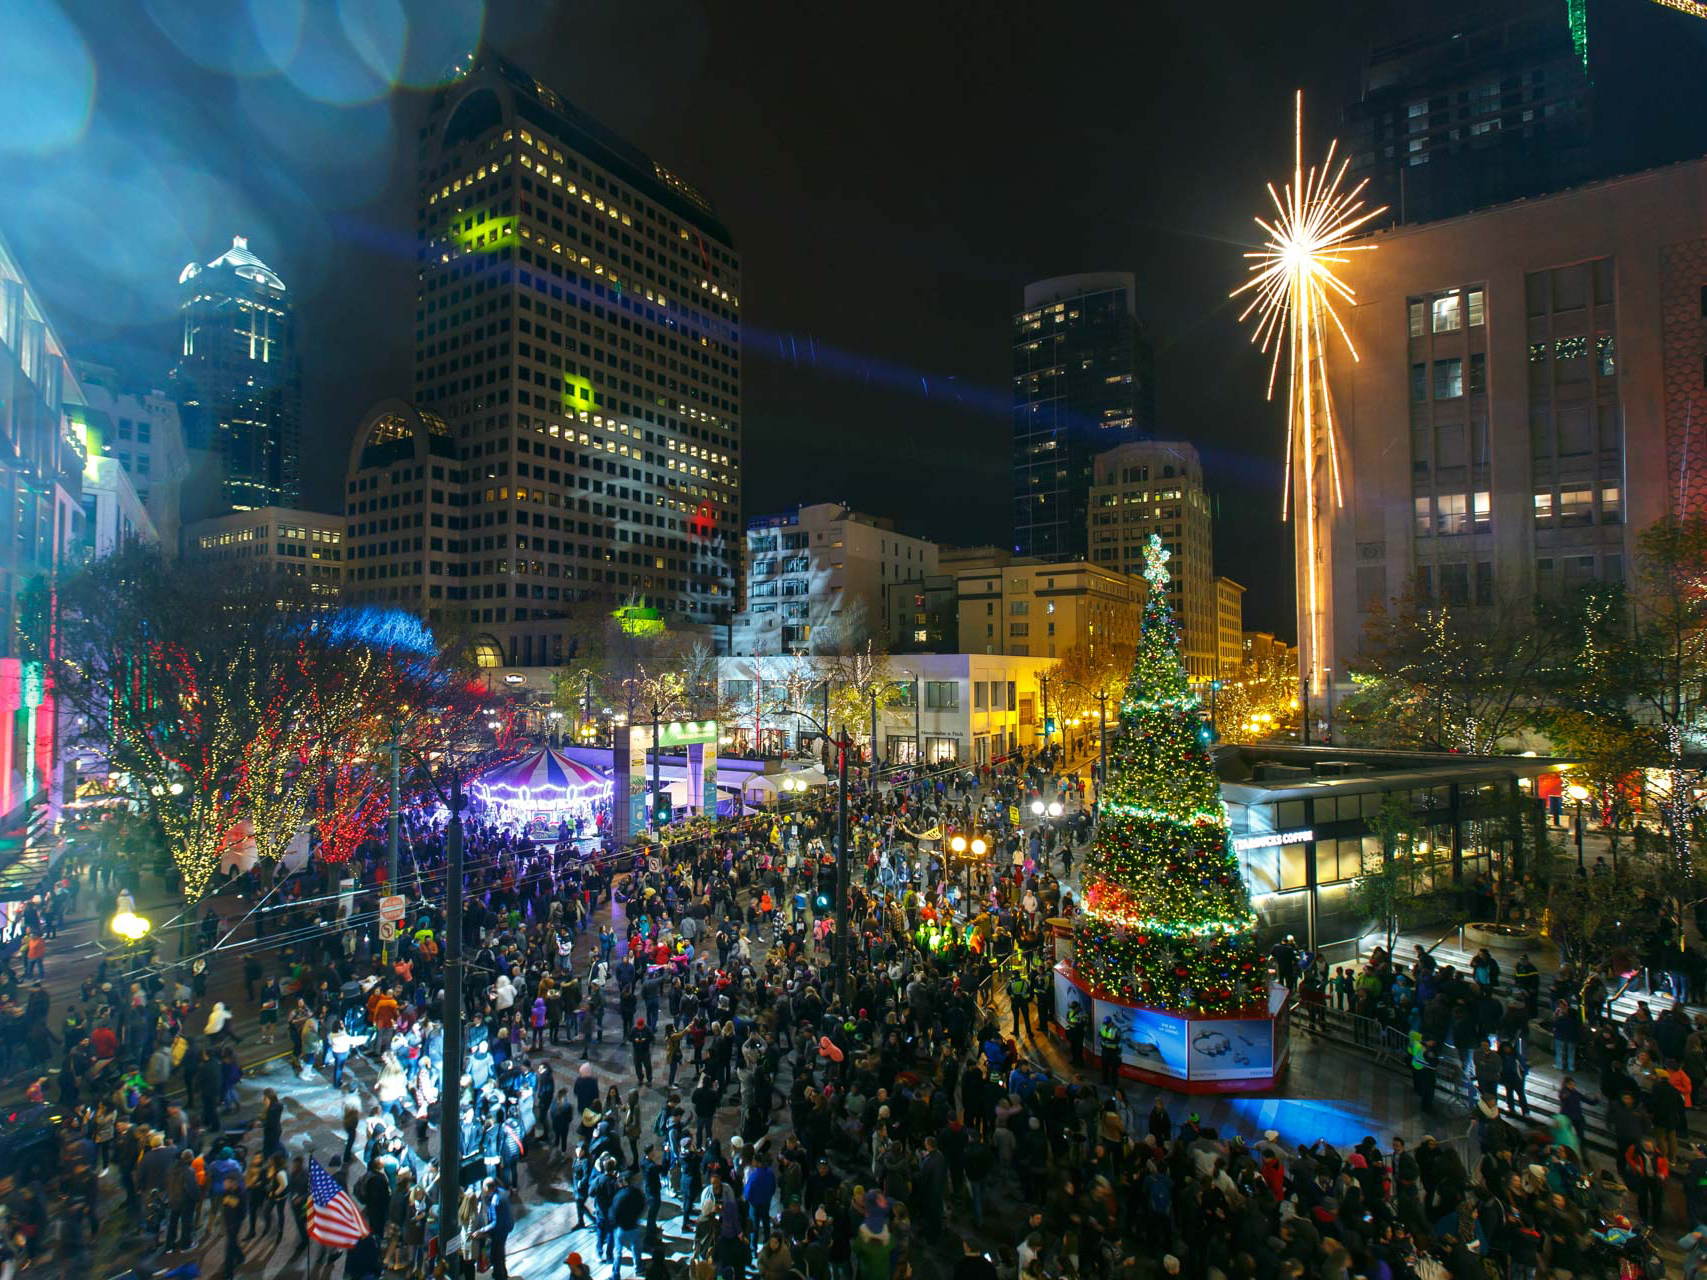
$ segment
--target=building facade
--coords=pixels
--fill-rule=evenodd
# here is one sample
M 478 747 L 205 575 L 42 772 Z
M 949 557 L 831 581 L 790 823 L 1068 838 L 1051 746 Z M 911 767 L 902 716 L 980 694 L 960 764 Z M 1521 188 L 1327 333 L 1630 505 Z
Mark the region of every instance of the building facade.
M 1217 673 L 1218 599 L 1213 569 L 1213 524 L 1210 502 L 1204 486 L 1201 461 L 1194 447 L 1185 442 L 1141 441 L 1118 446 L 1094 458 L 1088 513 L 1091 562 L 1130 575 L 1143 575 L 1144 552 L 1151 534 L 1160 536 L 1171 557 L 1168 563 L 1170 604 L 1181 631 L 1182 654 L 1190 680 L 1201 683 Z
M 513 665 L 546 662 L 576 601 L 642 597 L 681 623 L 726 623 L 736 603 L 741 463 L 741 265 L 728 232 L 702 194 L 509 61 L 483 50 L 466 76 L 433 97 L 419 138 L 414 402 L 447 423 L 464 473 L 457 530 L 464 572 L 452 587 L 475 629 Z
M 746 607 L 736 614 L 731 628 L 730 653 L 737 655 L 782 654 L 845 651 L 871 639 L 882 643 L 891 633 L 889 587 L 896 583 L 915 583 L 936 571 L 936 544 L 896 532 L 891 520 L 861 514 L 839 504 L 821 502 L 748 522 L 746 533 Z
M 1012 341 L 1014 550 L 1017 554 L 1058 561 L 1087 557 L 1087 516 L 1094 458 L 1112 446 L 1149 436 L 1154 422 L 1153 355 L 1136 319 L 1135 278 L 1131 273 L 1106 272 L 1059 277 L 1026 286 L 1023 309 L 1014 316 Z
M 23 594 L 35 583 L 52 581 L 79 562 L 85 542 L 82 485 L 86 455 L 72 420 L 84 396 L 64 346 L 6 241 L 0 236 L 0 435 L 7 447 L 0 451 L 0 822 L 12 823 L 23 805 L 54 797 L 59 764 L 56 700 L 51 679 L 54 618 L 32 619 L 24 608 Z
M 463 611 L 461 588 L 467 573 L 463 519 L 465 470 L 447 424 L 437 414 L 400 400 L 387 400 L 372 408 L 358 427 L 349 458 L 346 483 L 343 592 L 347 603 L 400 608 L 417 613 L 431 624 Z M 502 660 L 490 642 L 482 652 L 497 666 Z M 562 662 L 561 637 L 552 660 L 549 649 L 540 660 Z
M 186 264 L 179 277 L 182 351 L 171 381 L 189 447 L 213 453 L 220 468 L 219 506 L 226 511 L 296 504 L 300 493 L 301 437 L 301 379 L 294 308 L 283 280 L 249 249 L 246 237 L 235 236 L 231 249 L 211 262 Z M 216 515 L 223 511 L 197 511 L 196 517 Z
M 131 476 L 116 457 L 95 455 L 88 458 L 82 481 L 82 500 L 84 513 L 85 553 L 95 558 L 103 557 L 129 544 L 159 545 L 160 537 L 144 503 L 132 485 Z
M 1058 659 L 1077 646 L 1093 661 L 1099 661 L 1108 653 L 1127 659 L 1135 652 L 1147 583 L 1141 577 L 1080 562 L 1049 563 L 1017 557 L 1009 562 L 984 568 L 964 568 L 957 572 L 959 648 L 968 653 L 1001 654 Z
M 877 713 L 877 759 L 884 765 L 955 762 L 976 765 L 1000 760 L 1017 750 L 1034 750 L 1042 740 L 1042 681 L 1052 660 L 1022 656 L 948 653 L 895 656 L 889 660 L 893 686 Z M 732 708 L 732 719 L 721 727 L 743 751 L 761 743 L 766 753 L 817 750 L 819 735 L 806 716 L 819 718 L 824 679 L 837 671 L 832 659 L 757 656 L 722 658 L 719 663 L 724 699 Z M 870 719 L 862 716 L 862 723 L 845 726 L 863 753 L 871 739 Z
M 1400 26 L 1370 54 L 1358 99 L 1347 105 L 1344 124 L 1351 183 L 1367 180 L 1368 208 L 1387 207 L 1382 222 L 1426 222 L 1702 155 L 1707 149 L 1707 120 L 1699 110 L 1677 112 L 1673 101 L 1678 87 L 1707 81 L 1707 36 L 1700 7 L 1657 0 L 1515 0 L 1497 5 L 1449 0 L 1401 10 Z
M 1215 579 L 1217 608 L 1217 632 L 1215 678 L 1231 678 L 1243 665 L 1243 627 L 1242 598 L 1246 588 L 1231 579 L 1222 576 Z
M 915 580 L 889 583 L 885 589 L 886 612 L 889 622 L 888 648 L 890 653 L 953 653 L 959 651 L 958 621 L 959 617 L 958 579 L 954 573 L 938 572 Z
M 1383 859 L 1382 808 L 1398 795 L 1416 831 L 1407 894 L 1454 893 L 1506 876 L 1514 860 L 1521 861 L 1529 834 L 1522 820 L 1525 806 L 1558 789 L 1561 764 L 1531 756 L 1486 757 L 1309 747 L 1269 742 L 1216 747 L 1214 756 L 1234 849 L 1267 937 L 1292 933 L 1309 949 L 1363 935 L 1371 922 L 1355 908 L 1350 891 L 1354 881 Z
M 85 402 L 74 412 L 89 456 L 112 458 L 125 473 L 137 499 L 141 502 L 159 543 L 169 557 L 178 555 L 185 483 L 191 472 L 178 405 L 165 391 L 126 388 L 113 370 L 79 361 L 78 371 Z
M 1341 270 L 1357 301 L 1341 312 L 1362 360 L 1333 347 L 1329 374 L 1341 431 L 1347 499 L 1333 526 L 1335 646 L 1343 669 L 1374 606 L 1407 593 L 1488 616 L 1585 582 L 1625 577 L 1638 532 L 1679 505 L 1689 512 L 1707 511 L 1707 456 L 1696 425 L 1707 377 L 1707 163 L 1695 161 L 1436 223 L 1379 232 Z
M 337 608 L 342 602 L 346 517 L 296 509 L 271 507 L 198 521 L 185 528 L 185 562 L 205 565 L 222 572 L 265 574 L 292 585 L 300 597 L 321 608 Z

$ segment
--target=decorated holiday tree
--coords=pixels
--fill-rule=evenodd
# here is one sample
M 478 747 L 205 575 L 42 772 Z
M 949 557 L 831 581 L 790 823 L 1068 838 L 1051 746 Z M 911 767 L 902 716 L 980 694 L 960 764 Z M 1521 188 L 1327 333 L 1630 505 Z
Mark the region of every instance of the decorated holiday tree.
M 1083 869 L 1083 910 L 1076 928 L 1076 968 L 1083 979 L 1126 1000 L 1178 1012 L 1224 1012 L 1262 1003 L 1264 984 L 1260 958 L 1251 938 L 1255 916 L 1229 840 L 1227 819 L 1210 753 L 1211 734 L 1186 679 L 1168 599 L 1167 552 L 1154 534 L 1146 550 L 1147 594 L 1136 661 L 1120 706 L 1120 734 L 1110 745 L 1095 841 Z

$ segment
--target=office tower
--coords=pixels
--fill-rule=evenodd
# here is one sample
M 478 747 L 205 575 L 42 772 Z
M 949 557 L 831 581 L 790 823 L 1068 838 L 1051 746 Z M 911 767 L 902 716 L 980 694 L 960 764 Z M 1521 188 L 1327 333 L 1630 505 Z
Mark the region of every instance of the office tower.
M 25 608 L 24 593 L 32 584 L 49 584 L 76 565 L 85 539 L 82 485 L 85 457 L 72 417 L 84 398 L 66 350 L 4 238 L 0 236 L 0 436 L 9 446 L 0 452 L 0 821 L 10 825 L 21 806 L 52 791 L 58 762 L 56 702 L 51 675 L 56 618 L 51 610 L 33 613 Z
M 1199 454 L 1189 442 L 1143 441 L 1121 445 L 1095 457 L 1089 503 L 1090 560 L 1097 565 L 1141 577 L 1145 568 L 1144 553 L 1151 533 L 1159 535 L 1172 558 L 1168 561 L 1170 604 L 1181 632 L 1182 654 L 1192 682 L 1207 681 L 1217 673 L 1218 606 L 1213 564 L 1213 521 Z
M 1013 319 L 1013 451 L 1014 549 L 1019 554 L 1060 561 L 1087 557 L 1087 507 L 1094 457 L 1113 446 L 1150 435 L 1154 414 L 1152 354 L 1135 317 L 1135 279 L 1131 273 L 1108 272 L 1059 277 L 1026 286 L 1023 308 Z
M 1371 608 L 1406 591 L 1491 620 L 1578 584 L 1625 576 L 1639 531 L 1672 510 L 1707 511 L 1707 455 L 1701 408 L 1707 390 L 1707 162 L 1697 160 L 1430 224 L 1376 233 L 1340 270 L 1357 299 L 1341 311 L 1362 360 L 1331 346 L 1329 377 L 1339 421 L 1345 505 L 1334 521 L 1335 644 L 1342 660 L 1355 653 Z
M 332 609 L 343 603 L 345 516 L 287 508 L 269 507 L 227 514 L 189 524 L 184 531 L 184 556 L 186 563 L 203 565 L 218 573 L 253 573 L 269 576 L 289 588 L 291 599 L 317 608 Z
M 354 437 L 347 471 L 344 599 L 348 604 L 403 608 L 433 623 L 461 617 L 461 521 L 464 475 L 455 441 L 442 417 L 400 400 L 387 400 L 368 411 Z M 505 659 L 490 636 L 480 639 L 476 655 L 482 666 L 499 667 Z
M 224 509 L 249 510 L 265 506 L 295 505 L 300 491 L 301 384 L 294 311 L 284 281 L 249 249 L 246 237 L 235 235 L 231 249 L 207 264 L 191 262 L 180 273 L 182 354 L 172 376 L 172 390 L 179 404 L 189 448 L 212 452 L 220 467 L 219 503 Z M 220 511 L 197 511 L 192 515 L 218 515 Z
M 1353 181 L 1368 178 L 1370 207 L 1388 206 L 1385 222 L 1425 222 L 1707 153 L 1707 23 L 1703 6 L 1655 0 L 1526 0 L 1496 5 L 1460 2 L 1409 7 L 1399 28 L 1369 55 L 1360 96 L 1346 108 L 1344 137 Z
M 673 624 L 726 623 L 735 604 L 740 543 L 740 263 L 728 232 L 702 194 L 506 59 L 485 50 L 464 78 L 433 96 L 418 145 L 415 403 L 448 425 L 464 475 L 456 526 L 446 532 L 446 558 L 460 564 L 454 594 L 477 633 L 513 666 L 553 662 L 576 604 L 642 598 Z M 359 558 L 350 565 L 358 586 L 371 566 Z
M 861 514 L 836 503 L 807 504 L 789 512 L 748 521 L 746 607 L 735 615 L 730 639 L 730 653 L 741 656 L 846 652 L 870 640 L 883 647 L 891 632 L 887 587 L 896 582 L 916 582 L 937 569 L 936 544 L 896 532 L 891 520 Z

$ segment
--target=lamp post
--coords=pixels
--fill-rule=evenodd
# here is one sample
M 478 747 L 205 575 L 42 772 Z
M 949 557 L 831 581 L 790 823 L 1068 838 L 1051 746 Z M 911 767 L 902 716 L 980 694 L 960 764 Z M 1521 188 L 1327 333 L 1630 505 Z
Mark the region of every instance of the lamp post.
M 1584 851 L 1583 804 L 1589 794 L 1587 788 L 1576 782 L 1568 786 L 1568 794 L 1575 803 L 1575 838 L 1579 875 L 1585 874 Z
M 660 707 L 655 701 L 652 707 L 653 740 L 652 759 L 652 785 L 649 826 L 655 831 L 659 828 L 658 820 L 660 781 Z

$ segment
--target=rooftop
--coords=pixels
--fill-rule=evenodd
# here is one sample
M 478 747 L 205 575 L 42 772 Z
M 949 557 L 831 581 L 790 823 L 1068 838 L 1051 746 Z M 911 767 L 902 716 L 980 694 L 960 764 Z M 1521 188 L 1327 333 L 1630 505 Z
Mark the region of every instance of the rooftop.
M 199 275 L 205 270 L 229 270 L 239 277 L 259 283 L 282 293 L 287 288 L 281 278 L 249 249 L 247 238 L 236 234 L 229 250 L 204 266 L 193 262 L 186 265 L 180 274 L 179 283 L 183 284 Z

